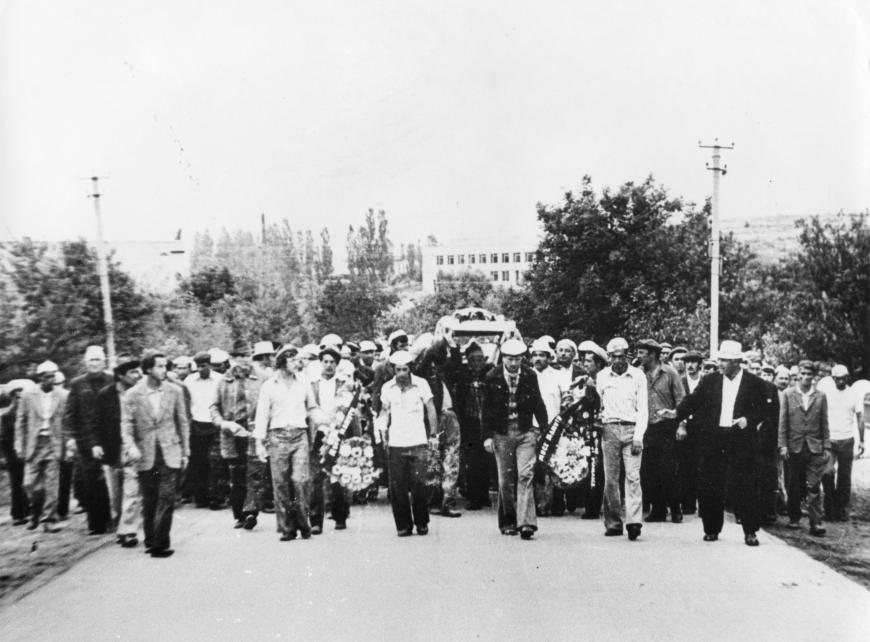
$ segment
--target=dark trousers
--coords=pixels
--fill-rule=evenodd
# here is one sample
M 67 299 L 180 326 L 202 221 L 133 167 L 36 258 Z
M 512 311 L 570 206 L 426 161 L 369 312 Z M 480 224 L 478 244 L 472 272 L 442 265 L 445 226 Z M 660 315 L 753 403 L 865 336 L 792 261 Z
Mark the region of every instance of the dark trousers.
M 725 490 L 727 486 L 731 492 L 735 510 L 741 517 L 744 534 L 754 534 L 759 528 L 755 434 L 748 429 L 728 428 L 717 427 L 712 429 L 705 429 L 700 436 L 699 499 L 699 513 L 702 519 L 705 533 L 716 534 L 721 532 L 724 520 Z
M 80 469 L 82 476 L 82 492 L 81 503 L 87 514 L 88 527 L 91 532 L 98 533 L 104 533 L 111 528 L 112 521 L 108 493 L 102 464 L 91 457 L 80 453 L 81 462 Z
M 246 495 L 243 509 L 244 515 L 251 514 L 256 515 L 267 507 L 267 492 L 271 498 L 271 479 L 268 462 L 262 462 L 254 455 L 248 454 L 245 468 L 246 476 Z
M 3 449 L 3 454 L 6 462 L 6 466 L 9 477 L 10 497 L 10 513 L 13 520 L 25 519 L 28 515 L 29 502 L 23 487 L 24 469 L 24 462 L 17 455 L 12 444 L 4 444 Z
M 477 429 L 475 434 L 461 433 L 460 465 L 465 487 L 465 495 L 469 503 L 476 505 L 490 505 L 489 492 L 489 471 L 492 455 L 486 452 L 483 446 L 483 442 Z
M 763 440 L 758 457 L 758 491 L 760 516 L 766 522 L 771 522 L 776 520 L 777 497 L 779 477 L 779 455 L 777 450 L 776 441 Z
M 175 503 L 175 493 L 179 469 L 167 467 L 158 444 L 154 465 L 150 470 L 140 471 L 138 475 L 142 505 L 143 528 L 145 537 L 145 547 L 154 550 L 162 550 L 170 548 L 170 533 Z
M 681 515 L 681 499 L 677 473 L 676 440 L 677 421 L 673 420 L 664 420 L 649 425 L 644 436 L 644 445 L 641 472 L 642 488 L 651 507 L 651 514 L 665 516 L 669 508 L 672 515 Z
M 193 498 L 197 506 L 204 507 L 212 503 L 210 483 L 211 475 L 211 455 L 214 442 L 219 442 L 218 430 L 213 424 L 193 421 L 191 425 L 190 440 L 190 459 L 186 474 L 186 485 L 185 494 Z
M 75 466 L 74 461 L 66 458 L 59 462 L 58 487 L 58 495 L 56 512 L 58 517 L 63 518 L 67 517 L 69 513 L 70 496 L 72 489 Z
M 427 526 L 429 519 L 428 505 L 429 495 L 425 482 L 428 460 L 427 445 L 406 447 L 389 447 L 389 472 L 391 505 L 396 527 L 399 531 L 417 526 L 418 528 Z
M 678 481 L 680 492 L 680 499 L 681 509 L 684 514 L 695 514 L 697 507 L 698 481 L 698 436 L 690 432 L 684 440 L 676 443 L 676 452 L 678 472 Z
M 229 503 L 235 519 L 240 520 L 244 519 L 248 513 L 244 510 L 247 496 L 247 481 L 248 477 L 247 470 L 249 462 L 247 453 L 249 440 L 245 437 L 235 437 L 235 449 L 239 456 L 232 458 L 226 458 L 223 463 L 228 470 L 229 492 Z
M 825 465 L 825 458 L 824 453 L 812 453 L 805 443 L 800 452 L 789 452 L 788 500 L 787 498 L 789 521 L 798 522 L 802 516 L 801 506 L 802 498 L 806 495 L 808 516 L 811 525 L 819 525 L 822 521 L 823 513 L 821 495 L 821 481 Z
M 831 519 L 837 519 L 844 520 L 848 518 L 848 510 L 851 493 L 851 475 L 853 462 L 854 438 L 843 440 L 831 440 L 831 453 L 834 458 L 836 470 L 823 476 L 822 481 L 824 492 L 824 512 Z
M 310 455 L 312 485 L 310 511 L 310 521 L 312 526 L 323 526 L 326 511 L 330 510 L 331 518 L 337 522 L 344 522 L 348 519 L 350 511 L 350 493 L 337 482 L 330 482 L 330 475 L 321 469 L 319 462 L 319 455 L 313 451 Z
M 585 517 L 592 518 L 600 516 L 603 499 L 604 485 L 604 473 L 603 458 L 601 450 L 599 445 L 598 455 L 593 458 L 589 475 L 581 487 L 584 497 Z

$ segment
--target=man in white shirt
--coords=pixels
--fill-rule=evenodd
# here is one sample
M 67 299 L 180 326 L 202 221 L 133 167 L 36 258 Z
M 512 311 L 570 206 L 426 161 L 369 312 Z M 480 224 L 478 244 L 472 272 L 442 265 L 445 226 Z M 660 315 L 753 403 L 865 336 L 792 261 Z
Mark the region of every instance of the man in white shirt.
M 549 365 L 555 355 L 547 341 L 540 338 L 532 343 L 530 350 L 532 366 L 538 378 L 539 389 L 547 411 L 547 416 L 550 421 L 559 414 L 561 407 L 563 390 L 562 382 L 564 378 L 561 371 L 557 371 Z M 536 510 L 539 516 L 563 515 L 565 508 L 564 494 L 559 490 L 555 489 L 552 474 L 541 465 L 537 463 L 538 469 L 535 473 L 534 491 Z M 547 432 L 547 426 L 537 426 L 537 420 L 533 418 L 533 427 L 540 432 Z
M 257 456 L 264 462 L 268 456 L 272 478 L 276 518 L 281 541 L 295 540 L 298 533 L 304 540 L 311 537 L 309 512 L 311 488 L 310 481 L 308 414 L 315 406 L 311 387 L 301 370 L 304 365 L 296 346 L 284 345 L 275 356 L 275 374 L 261 385 L 255 417 L 255 428 L 252 435 L 255 440 Z
M 618 536 L 623 534 L 622 509 L 620 495 L 620 473 L 624 468 L 625 478 L 625 521 L 628 538 L 633 541 L 639 537 L 642 526 L 642 494 L 640 484 L 640 473 L 643 439 L 648 423 L 648 399 L 647 380 L 642 370 L 629 365 L 627 360 L 628 344 L 622 337 L 615 337 L 605 347 L 612 364 L 599 372 L 596 378 L 596 388 L 601 398 L 602 408 L 600 417 L 603 425 L 603 448 L 605 477 L 604 500 L 605 536 Z
M 846 366 L 838 364 L 832 368 L 831 375 L 834 385 L 825 390 L 831 447 L 836 473 L 833 469 L 822 477 L 825 517 L 830 521 L 847 521 L 851 490 L 851 479 L 852 463 L 855 452 L 855 437 L 856 427 L 861 426 L 860 433 L 859 455 L 863 450 L 863 399 L 860 400 L 848 383 L 849 372 Z
M 412 356 L 405 349 L 392 353 L 389 360 L 396 375 L 382 386 L 380 399 L 381 407 L 377 420 L 378 429 L 385 433 L 384 443 L 388 443 L 390 496 L 393 514 L 398 536 L 405 537 L 412 535 L 412 527 L 416 527 L 418 535 L 426 535 L 428 531 L 429 513 L 428 509 L 429 495 L 425 483 L 428 460 L 426 420 L 430 428 L 430 432 L 433 436 L 438 426 L 437 415 L 430 386 L 426 380 L 411 374 L 410 367 Z
M 210 408 L 216 396 L 220 377 L 211 369 L 211 355 L 207 352 L 200 352 L 195 355 L 193 360 L 198 370 L 185 377 L 184 384 L 190 395 L 190 408 L 191 416 L 190 443 L 191 457 L 186 475 L 184 495 L 193 498 L 197 507 L 210 507 L 216 510 L 220 508 L 222 503 L 221 494 L 217 484 L 217 473 L 223 463 L 220 456 L 219 429 L 212 421 Z

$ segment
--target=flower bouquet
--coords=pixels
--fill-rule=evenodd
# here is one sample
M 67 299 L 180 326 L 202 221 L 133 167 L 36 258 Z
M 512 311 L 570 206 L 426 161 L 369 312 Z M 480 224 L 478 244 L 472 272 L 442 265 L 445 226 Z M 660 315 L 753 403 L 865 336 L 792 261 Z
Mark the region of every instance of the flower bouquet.
M 442 482 L 442 459 L 440 438 L 436 437 L 429 437 L 427 445 L 428 447 L 428 453 L 427 468 L 425 478 L 425 483 L 427 486 L 440 487 Z
M 578 486 L 586 477 L 589 472 L 589 463 L 590 450 L 582 437 L 573 433 L 564 433 L 558 443 L 554 453 L 549 462 L 549 468 L 556 478 L 554 483 L 561 488 L 569 488 Z
M 343 439 L 338 449 L 338 456 L 335 462 L 329 470 L 331 482 L 337 482 L 343 487 L 353 492 L 367 489 L 375 480 L 381 471 L 375 468 L 373 463 L 374 451 L 368 436 L 362 436 Z

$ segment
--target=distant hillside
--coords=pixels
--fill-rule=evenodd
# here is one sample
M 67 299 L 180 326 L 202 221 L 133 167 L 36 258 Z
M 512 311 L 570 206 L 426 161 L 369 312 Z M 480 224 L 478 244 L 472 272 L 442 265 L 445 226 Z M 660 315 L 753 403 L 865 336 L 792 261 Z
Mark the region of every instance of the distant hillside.
M 749 244 L 760 260 L 767 262 L 773 262 L 793 251 L 798 250 L 798 228 L 794 225 L 800 217 L 788 215 L 774 215 L 762 217 L 723 219 L 721 222 L 722 234 L 732 232 L 737 240 Z M 822 221 L 836 219 L 835 215 L 822 216 Z

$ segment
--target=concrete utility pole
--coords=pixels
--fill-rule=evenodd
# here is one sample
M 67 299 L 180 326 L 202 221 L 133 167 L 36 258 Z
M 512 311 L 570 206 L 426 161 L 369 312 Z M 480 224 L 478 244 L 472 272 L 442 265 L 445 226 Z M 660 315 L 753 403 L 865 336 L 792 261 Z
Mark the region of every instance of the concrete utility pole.
M 703 145 L 700 140 L 698 144 L 700 148 L 712 149 L 712 166 L 708 162 L 705 167 L 713 173 L 713 183 L 710 256 L 711 264 L 710 295 L 710 356 L 712 359 L 718 350 L 719 318 L 719 298 L 721 265 L 720 248 L 719 201 L 719 178 L 727 173 L 727 165 L 720 167 L 720 151 L 734 149 L 734 142 L 729 146 L 719 145 L 717 137 L 712 145 Z
M 88 196 L 93 198 L 97 228 L 97 246 L 98 267 L 103 305 L 103 314 L 106 332 L 106 339 L 108 363 L 109 367 L 113 368 L 117 365 L 116 361 L 114 324 L 112 312 L 108 267 L 103 235 L 100 205 L 100 196 L 98 185 L 99 177 L 94 176 L 90 178 L 93 186 L 93 193 Z

